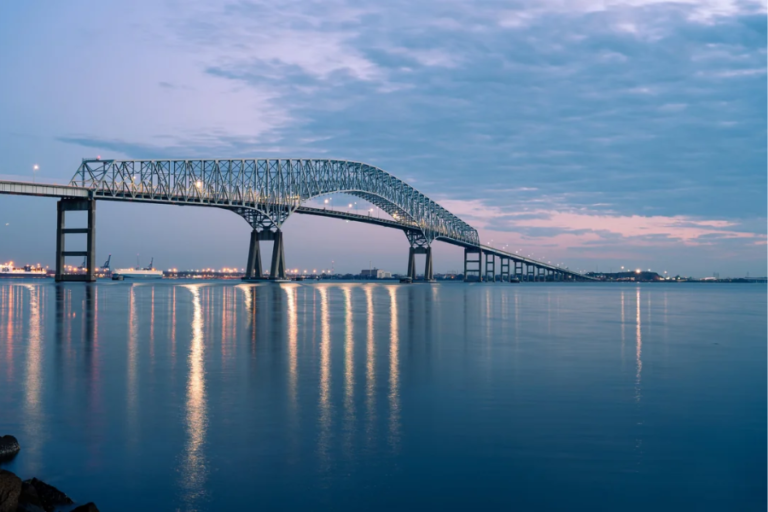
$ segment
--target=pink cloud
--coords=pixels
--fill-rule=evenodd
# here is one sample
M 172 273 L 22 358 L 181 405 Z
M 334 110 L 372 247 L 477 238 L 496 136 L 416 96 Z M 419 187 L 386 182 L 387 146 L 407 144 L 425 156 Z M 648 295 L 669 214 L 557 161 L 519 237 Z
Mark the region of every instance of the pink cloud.
M 485 205 L 482 201 L 441 200 L 444 206 L 483 231 L 499 233 L 521 231 L 527 228 L 541 228 L 565 231 L 558 234 L 546 236 L 547 242 L 554 245 L 564 242 L 569 246 L 582 245 L 599 241 L 608 233 L 631 239 L 635 245 L 652 245 L 674 241 L 689 245 L 699 245 L 710 244 L 712 236 L 729 239 L 754 239 L 758 242 L 766 236 L 762 234 L 734 230 L 739 225 L 732 221 L 713 219 L 698 219 L 686 216 L 660 216 L 624 215 L 583 210 L 555 210 L 542 208 L 530 209 L 510 214 L 498 207 Z M 657 236 L 658 241 L 648 239 Z M 534 238 L 534 234 L 527 237 Z

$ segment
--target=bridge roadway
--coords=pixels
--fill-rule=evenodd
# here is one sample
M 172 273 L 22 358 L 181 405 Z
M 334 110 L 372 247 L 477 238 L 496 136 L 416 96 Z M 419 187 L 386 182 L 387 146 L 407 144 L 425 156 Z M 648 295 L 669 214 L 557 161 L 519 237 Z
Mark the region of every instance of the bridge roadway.
M 274 240 L 270 278 L 279 279 L 285 277 L 285 268 L 281 224 L 290 213 L 321 216 L 377 225 L 404 231 L 410 243 L 408 276 L 416 280 L 415 254 L 426 254 L 424 279 L 432 281 L 432 264 L 431 241 L 440 240 L 465 248 L 464 280 L 495 280 L 497 275 L 496 258 L 500 260 L 500 274 L 503 281 L 514 277 L 524 280 L 592 280 L 588 276 L 560 267 L 480 244 L 475 230 L 416 191 L 423 203 L 431 203 L 421 210 L 444 215 L 452 225 L 434 223 L 428 226 L 424 220 L 412 214 L 407 202 L 399 202 L 360 189 L 359 183 L 352 186 L 340 186 L 338 190 L 321 190 L 312 197 L 336 192 L 352 194 L 372 202 L 391 215 L 392 219 L 382 218 L 345 211 L 305 206 L 298 201 L 289 207 L 275 208 L 275 204 L 257 201 L 265 196 L 260 194 L 222 197 L 214 193 L 167 193 L 171 190 L 160 191 L 157 186 L 131 180 L 111 187 L 104 187 L 104 174 L 99 186 L 82 186 L 77 176 L 67 185 L 0 180 L 0 194 L 10 194 L 57 198 L 58 219 L 56 260 L 57 280 L 95 280 L 95 200 L 133 201 L 195 206 L 210 206 L 231 210 L 246 219 L 253 228 L 246 271 L 246 277 L 253 279 L 263 279 L 259 240 Z M 63 271 L 66 256 L 86 257 L 88 270 L 85 275 L 67 275 Z M 81 210 L 88 212 L 88 228 L 67 229 L 65 225 L 65 211 Z M 65 244 L 65 235 L 74 233 L 87 234 L 87 246 L 85 251 L 67 251 Z M 89 164 L 111 164 L 115 161 L 84 160 L 79 173 Z M 200 189 L 200 173 L 186 179 L 193 179 L 192 192 Z M 158 176 L 149 178 L 156 184 Z M 264 211 L 271 212 L 271 216 L 262 215 Z M 273 222 L 276 216 L 281 222 Z

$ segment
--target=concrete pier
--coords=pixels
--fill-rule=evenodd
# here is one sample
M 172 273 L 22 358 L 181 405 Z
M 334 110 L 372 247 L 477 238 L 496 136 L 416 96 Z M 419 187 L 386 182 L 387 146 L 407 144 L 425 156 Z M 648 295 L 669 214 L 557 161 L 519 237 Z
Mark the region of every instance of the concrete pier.
M 92 199 L 62 199 L 57 202 L 57 220 L 56 253 L 55 259 L 56 267 L 55 282 L 69 281 L 94 282 L 96 278 L 95 273 L 95 260 L 96 256 L 95 245 L 96 238 L 95 229 L 96 200 Z M 66 211 L 87 211 L 87 228 L 66 228 Z M 65 257 L 86 257 L 86 274 L 65 274 Z M 66 251 L 66 234 L 87 234 L 85 251 Z

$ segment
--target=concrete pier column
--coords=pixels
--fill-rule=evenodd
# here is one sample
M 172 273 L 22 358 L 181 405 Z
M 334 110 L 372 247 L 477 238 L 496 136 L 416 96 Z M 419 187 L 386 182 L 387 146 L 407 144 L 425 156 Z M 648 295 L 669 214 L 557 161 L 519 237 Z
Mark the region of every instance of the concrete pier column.
M 247 264 L 246 266 L 244 279 L 248 280 L 253 279 L 259 279 L 263 278 L 262 266 L 260 250 L 259 234 L 257 230 L 253 229 L 251 234 Z
M 434 280 L 433 271 L 433 263 L 431 247 L 427 247 L 426 252 L 424 277 L 425 281 L 430 282 Z
M 56 244 L 55 267 L 55 281 L 58 282 L 63 280 L 65 260 L 63 254 L 66 249 L 65 244 L 65 233 L 64 235 L 66 211 L 63 205 L 63 201 L 60 199 L 57 203 L 57 225 Z
M 407 275 L 412 281 L 416 281 L 416 269 L 415 256 L 416 252 L 414 248 L 410 246 L 409 251 L 409 257 Z
M 87 282 L 95 282 L 96 280 L 95 270 L 96 266 L 95 258 L 96 248 L 96 234 L 95 230 L 96 222 L 96 200 L 89 200 L 88 203 L 87 251 Z
M 485 267 L 484 271 L 486 280 L 491 282 L 495 282 L 495 278 L 496 274 L 495 269 L 495 255 L 486 252 L 485 257 Z
M 501 267 L 500 272 L 500 276 L 501 282 L 507 281 L 508 283 L 511 279 L 510 268 L 510 259 L 502 257 L 500 259 Z
M 95 273 L 96 259 L 95 240 L 96 242 L 95 229 L 96 220 L 95 215 L 96 199 L 62 199 L 57 202 L 57 231 L 55 265 L 56 263 L 55 282 L 68 281 L 94 282 L 96 278 Z M 66 211 L 87 211 L 87 228 L 66 228 Z M 86 270 L 85 274 L 65 274 L 65 257 L 85 257 Z M 86 234 L 86 247 L 84 251 L 67 251 L 65 239 L 67 234 Z
M 285 262 L 283 242 L 282 231 L 278 229 L 274 234 L 274 241 L 270 275 L 270 279 L 275 280 L 279 279 L 282 280 L 286 279 L 285 268 Z
M 469 281 L 469 274 L 476 275 L 479 282 L 483 282 L 483 252 L 479 249 L 475 249 L 465 248 L 464 269 L 464 280 L 465 282 Z M 472 254 L 477 254 L 477 259 L 471 259 L 468 257 Z M 477 268 L 470 268 L 470 265 L 477 265 Z

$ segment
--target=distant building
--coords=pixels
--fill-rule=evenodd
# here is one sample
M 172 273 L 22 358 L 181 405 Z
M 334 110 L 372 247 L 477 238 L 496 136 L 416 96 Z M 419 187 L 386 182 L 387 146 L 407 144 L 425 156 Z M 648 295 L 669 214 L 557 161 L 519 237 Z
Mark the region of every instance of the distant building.
M 391 273 L 380 269 L 372 268 L 374 269 L 363 269 L 360 274 L 362 278 L 371 279 L 380 279 L 391 278 Z

